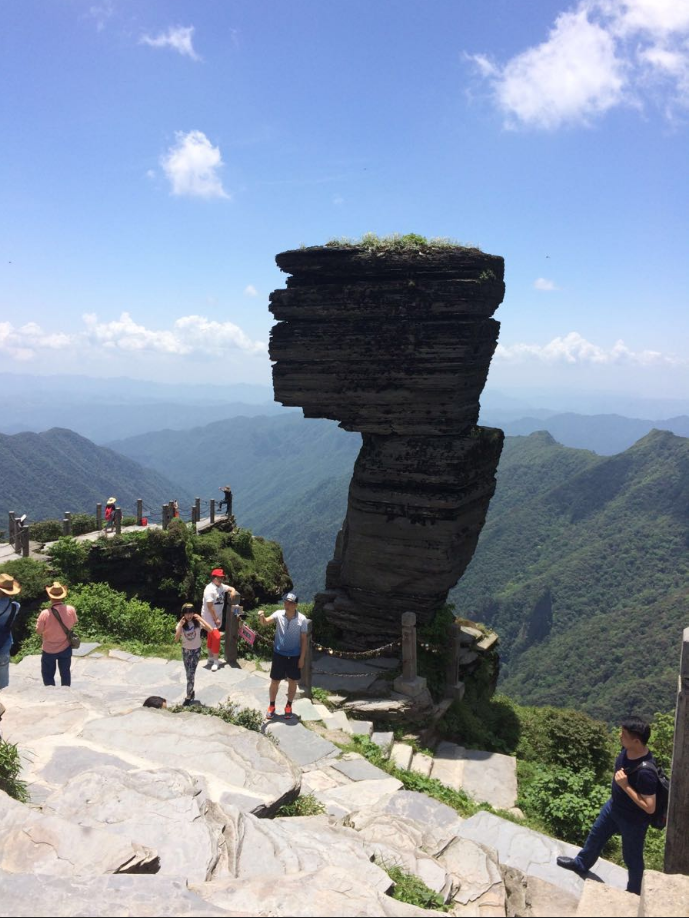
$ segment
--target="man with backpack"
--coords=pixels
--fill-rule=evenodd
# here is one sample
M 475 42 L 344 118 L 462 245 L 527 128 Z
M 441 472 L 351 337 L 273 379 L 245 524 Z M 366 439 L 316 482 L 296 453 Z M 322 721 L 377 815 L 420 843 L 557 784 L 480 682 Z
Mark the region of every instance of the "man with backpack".
M 646 833 L 651 824 L 662 828 L 667 807 L 667 780 L 659 769 L 647 745 L 651 731 L 650 725 L 640 717 L 631 716 L 622 720 L 620 739 L 623 748 L 616 759 L 611 797 L 602 808 L 581 851 L 575 858 L 561 856 L 556 858 L 558 866 L 584 876 L 594 865 L 608 840 L 615 834 L 621 834 L 623 858 L 629 872 L 627 891 L 640 895 L 644 866 L 643 851 Z

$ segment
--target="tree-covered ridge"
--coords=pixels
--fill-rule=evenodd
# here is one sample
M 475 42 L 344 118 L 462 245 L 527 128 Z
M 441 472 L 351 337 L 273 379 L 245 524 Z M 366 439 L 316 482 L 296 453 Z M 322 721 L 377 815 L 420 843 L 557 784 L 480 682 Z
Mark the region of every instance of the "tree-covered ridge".
M 147 506 L 159 511 L 162 504 L 176 498 L 182 507 L 193 503 L 190 491 L 148 468 L 107 448 L 97 445 L 68 429 L 54 428 L 42 433 L 0 434 L 0 519 L 6 520 L 8 511 L 27 513 L 29 522 L 47 518 L 62 518 L 65 511 L 95 513 L 96 502 L 104 503 L 110 495 L 117 496 L 119 505 L 130 513 L 135 511 L 137 498 L 142 498 Z
M 488 623 L 500 633 L 504 689 L 522 702 L 575 706 L 609 720 L 633 709 L 649 715 L 672 706 L 681 631 L 686 625 L 686 598 L 689 570 L 689 440 L 654 430 L 626 452 L 607 458 L 558 446 L 547 433 L 508 439 L 498 474 L 498 488 L 473 561 L 452 596 L 460 613 Z

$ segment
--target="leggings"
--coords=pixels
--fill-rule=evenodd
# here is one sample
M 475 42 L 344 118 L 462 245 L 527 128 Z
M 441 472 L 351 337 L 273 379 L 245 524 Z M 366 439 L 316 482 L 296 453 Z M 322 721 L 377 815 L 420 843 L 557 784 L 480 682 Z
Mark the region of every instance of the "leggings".
M 190 700 L 195 697 L 195 692 L 194 688 L 195 682 L 195 674 L 199 661 L 201 652 L 200 648 L 191 650 L 182 648 L 182 653 L 185 670 L 187 678 L 187 692 L 186 697 Z

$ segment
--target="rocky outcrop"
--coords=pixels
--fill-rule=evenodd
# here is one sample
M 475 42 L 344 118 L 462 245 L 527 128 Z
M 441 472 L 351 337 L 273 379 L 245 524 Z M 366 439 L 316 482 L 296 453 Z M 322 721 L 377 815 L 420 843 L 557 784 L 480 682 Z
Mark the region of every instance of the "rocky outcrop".
M 476 427 L 480 399 L 500 326 L 491 317 L 504 295 L 503 259 L 459 246 L 427 246 L 411 251 L 324 246 L 286 252 L 276 257 L 279 268 L 290 274 L 286 289 L 271 293 L 271 310 L 278 321 L 272 332 L 270 346 L 276 399 L 288 406 L 302 406 L 305 416 L 335 418 L 343 428 L 364 434 L 350 489 L 347 514 L 326 579 L 326 590 L 316 600 L 353 646 L 368 646 L 398 633 L 400 613 L 413 609 L 422 623 L 430 620 L 464 571 L 473 554 L 495 486 L 494 476 L 504 437 L 500 431 Z

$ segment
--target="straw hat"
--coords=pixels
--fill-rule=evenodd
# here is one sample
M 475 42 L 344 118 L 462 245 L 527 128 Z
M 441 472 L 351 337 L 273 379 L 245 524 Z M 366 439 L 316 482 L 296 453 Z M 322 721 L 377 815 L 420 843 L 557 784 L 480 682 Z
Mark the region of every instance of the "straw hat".
M 54 581 L 52 585 L 46 587 L 46 593 L 51 600 L 56 601 L 64 599 L 67 595 L 67 589 L 57 581 Z
M 18 594 L 22 590 L 18 582 L 12 578 L 12 576 L 6 573 L 2 573 L 0 576 L 0 594 L 7 596 L 13 596 Z
M 107 500 L 106 505 L 116 504 L 117 500 L 117 498 L 115 497 L 111 497 Z

